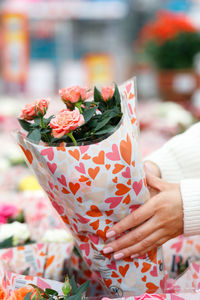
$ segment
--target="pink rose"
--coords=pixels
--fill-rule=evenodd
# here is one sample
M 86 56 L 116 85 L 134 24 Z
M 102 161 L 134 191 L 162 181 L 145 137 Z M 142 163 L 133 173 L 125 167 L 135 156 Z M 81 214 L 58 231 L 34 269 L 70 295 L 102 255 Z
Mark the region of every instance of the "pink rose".
M 45 114 L 48 108 L 50 100 L 48 99 L 42 98 L 44 99 L 41 99 L 37 101 L 37 105 L 36 110 L 37 108 L 37 113 L 39 113 L 39 111 L 42 115 L 46 115 Z
M 50 125 L 50 126 L 53 130 L 52 129 L 52 134 L 54 138 L 60 138 L 65 135 L 74 130 L 78 127 L 84 124 L 84 119 L 82 113 L 81 115 L 78 109 L 71 111 L 67 109 L 63 109 L 56 117 L 51 120 Z
M 37 103 L 35 100 L 34 102 L 30 104 L 26 104 L 24 108 L 25 109 L 22 109 L 21 115 L 19 117 L 20 119 L 27 120 L 33 120 L 36 116 L 37 118 L 37 111 L 36 109 Z
M 91 97 L 91 91 L 87 91 L 87 88 L 82 88 L 79 86 L 71 86 L 73 87 L 64 88 L 59 90 L 59 93 L 64 103 L 68 104 L 72 103 L 76 103 L 80 100 L 84 101 Z
M 8 204 L 2 204 L 0 207 L 0 217 L 6 217 L 4 218 L 14 217 L 12 216 L 16 215 L 17 211 L 18 211 L 16 207 L 14 205 Z
M 49 102 L 49 100 L 47 99 L 39 99 L 41 100 L 34 101 L 34 102 L 30 104 L 26 104 L 19 118 L 25 120 L 33 120 L 36 116 L 37 118 L 38 113 L 41 112 L 43 116 L 45 114 L 48 108 Z
M 113 86 L 105 86 L 101 88 L 101 93 L 104 100 L 105 101 L 106 101 L 112 98 L 114 94 L 114 90 Z

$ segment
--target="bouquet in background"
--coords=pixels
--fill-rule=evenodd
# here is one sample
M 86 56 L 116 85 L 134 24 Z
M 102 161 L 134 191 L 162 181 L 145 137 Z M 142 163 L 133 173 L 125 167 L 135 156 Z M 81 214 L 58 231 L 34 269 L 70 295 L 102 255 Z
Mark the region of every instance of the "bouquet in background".
M 40 184 L 47 194 L 53 206 L 73 233 L 82 256 L 92 272 L 94 272 L 107 293 L 111 295 L 123 295 L 133 294 L 137 295 L 146 292 L 152 293 L 162 291 L 164 280 L 163 262 L 161 249 L 147 253 L 144 257 L 137 259 L 123 259 L 115 262 L 111 254 L 103 254 L 103 247 L 108 240 L 106 233 L 113 225 L 136 209 L 148 199 L 149 193 L 146 184 L 144 171 L 138 143 L 138 126 L 135 103 L 136 99 L 136 89 L 134 80 L 130 80 L 120 87 L 120 93 L 117 86 L 103 87 L 100 92 L 96 87 L 93 92 L 80 87 L 72 87 L 60 90 L 61 99 L 67 106 L 55 116 L 45 117 L 49 104 L 49 100 L 42 99 L 26 106 L 22 111 L 19 121 L 23 128 L 28 132 L 27 137 L 20 131 L 17 136 L 18 142 L 26 157 L 28 163 L 35 173 Z
M 200 51 L 200 34 L 197 28 L 193 24 L 185 15 L 179 14 L 174 13 L 166 11 L 161 11 L 157 13 L 156 19 L 146 24 L 143 28 L 140 34 L 140 42 L 146 53 L 152 60 L 157 67 L 162 70 L 166 70 L 189 69 L 193 69 L 194 59 L 195 55 Z

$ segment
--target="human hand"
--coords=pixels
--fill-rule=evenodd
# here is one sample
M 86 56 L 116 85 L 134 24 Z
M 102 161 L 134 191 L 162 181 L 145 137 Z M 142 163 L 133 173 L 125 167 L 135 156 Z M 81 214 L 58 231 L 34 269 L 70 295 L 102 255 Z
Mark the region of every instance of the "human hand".
M 166 242 L 166 241 L 175 237 L 183 233 L 183 214 L 182 201 L 179 184 L 169 183 L 146 172 L 148 185 L 159 192 L 159 193 L 151 198 L 135 211 L 115 225 L 107 232 L 107 238 L 110 238 L 126 232 L 127 230 L 131 230 L 129 232 L 105 246 L 103 251 L 105 254 L 113 252 L 116 260 L 128 257 L 136 257 L 141 256 Z
M 145 161 L 144 164 L 144 169 L 146 176 L 150 175 L 150 174 L 156 177 L 161 178 L 161 173 L 160 169 L 154 162 L 150 161 Z M 158 190 L 148 185 L 149 193 L 150 191 L 150 196 L 151 198 L 157 194 L 158 192 Z

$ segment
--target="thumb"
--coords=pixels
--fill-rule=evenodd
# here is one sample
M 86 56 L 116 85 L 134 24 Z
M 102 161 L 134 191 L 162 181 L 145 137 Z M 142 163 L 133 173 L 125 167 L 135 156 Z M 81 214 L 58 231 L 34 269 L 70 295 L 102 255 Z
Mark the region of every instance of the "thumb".
M 161 191 L 165 190 L 166 186 L 166 182 L 163 180 L 155 176 L 151 173 L 148 171 L 146 171 L 146 177 L 147 185 L 154 189 L 159 190 L 157 191 Z

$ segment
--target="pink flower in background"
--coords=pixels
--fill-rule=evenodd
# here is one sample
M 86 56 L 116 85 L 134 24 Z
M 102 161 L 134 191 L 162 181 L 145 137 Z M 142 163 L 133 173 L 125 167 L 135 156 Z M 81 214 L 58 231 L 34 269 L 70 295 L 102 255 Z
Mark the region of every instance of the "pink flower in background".
M 43 99 L 38 100 L 37 103 L 37 108 L 36 106 L 37 113 L 41 112 L 43 116 L 44 115 L 45 115 L 46 112 L 48 108 L 50 100 L 48 99 L 43 98 Z
M 92 92 L 87 90 L 87 88 L 83 88 L 79 86 L 71 86 L 73 87 L 64 88 L 59 90 L 59 93 L 64 103 L 68 104 L 71 103 L 77 103 L 79 100 L 83 100 L 84 101 L 91 97 L 92 93 Z
M 53 129 L 52 132 L 53 137 L 58 138 L 60 138 L 65 135 L 74 130 L 78 127 L 84 124 L 84 119 L 82 113 L 81 115 L 78 109 L 71 111 L 67 109 L 63 109 L 56 117 L 52 119 L 50 123 L 50 127 Z
M 0 224 L 6 224 L 7 223 L 7 219 L 3 216 L 0 215 Z
M 0 207 L 0 218 L 2 217 L 7 218 L 14 217 L 12 216 L 16 215 L 17 211 L 18 211 L 16 207 L 14 205 L 8 204 L 1 204 Z
M 135 300 L 150 300 L 148 299 L 155 300 L 163 300 L 166 298 L 162 295 L 156 294 L 148 294 L 146 293 L 140 296 L 135 296 Z
M 19 117 L 20 119 L 27 120 L 33 120 L 36 116 L 37 118 L 37 111 L 36 109 L 37 103 L 35 100 L 34 102 L 30 104 L 26 104 L 24 108 L 25 109 L 22 109 L 21 115 Z
M 104 100 L 105 101 L 106 101 L 112 98 L 114 94 L 114 90 L 113 86 L 105 86 L 101 88 L 101 93 Z

